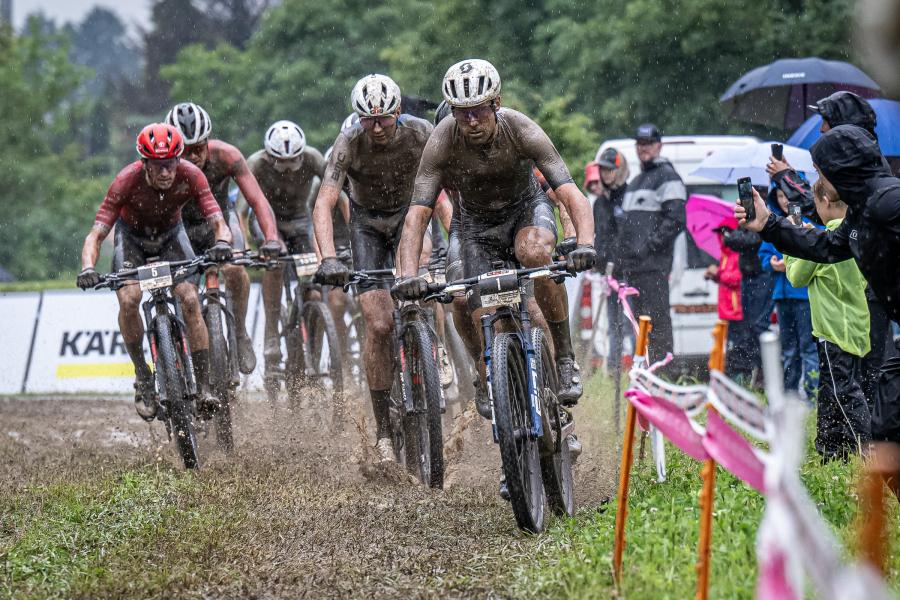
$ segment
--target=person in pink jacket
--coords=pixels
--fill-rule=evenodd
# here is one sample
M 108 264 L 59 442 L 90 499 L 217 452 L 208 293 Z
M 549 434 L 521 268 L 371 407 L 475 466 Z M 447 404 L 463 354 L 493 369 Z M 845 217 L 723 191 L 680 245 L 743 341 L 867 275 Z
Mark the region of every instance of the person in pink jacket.
M 739 342 L 743 340 L 741 328 L 745 326 L 743 310 L 741 299 L 741 285 L 742 277 L 739 265 L 739 253 L 727 246 L 724 241 L 724 232 L 737 229 L 737 221 L 732 217 L 726 217 L 715 230 L 719 237 L 721 252 L 719 264 L 708 267 L 705 277 L 718 283 L 718 314 L 720 319 L 729 321 L 728 338 L 728 350 L 726 354 L 726 373 L 730 376 L 734 376 L 738 370 L 735 360 L 738 354 L 732 351 Z

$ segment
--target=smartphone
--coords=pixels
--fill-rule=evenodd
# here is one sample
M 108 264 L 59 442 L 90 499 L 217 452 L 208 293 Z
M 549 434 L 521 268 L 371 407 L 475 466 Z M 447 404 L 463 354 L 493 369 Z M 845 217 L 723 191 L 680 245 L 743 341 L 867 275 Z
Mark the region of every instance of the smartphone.
M 771 152 L 773 157 L 781 162 L 783 159 L 783 144 L 777 143 L 773 143 L 771 146 Z
M 755 220 L 755 210 L 751 177 L 742 177 L 737 180 L 738 192 L 740 202 L 746 212 L 746 220 L 749 222 Z
M 790 202 L 788 206 L 789 218 L 794 225 L 802 225 L 802 217 L 801 204 L 798 202 Z

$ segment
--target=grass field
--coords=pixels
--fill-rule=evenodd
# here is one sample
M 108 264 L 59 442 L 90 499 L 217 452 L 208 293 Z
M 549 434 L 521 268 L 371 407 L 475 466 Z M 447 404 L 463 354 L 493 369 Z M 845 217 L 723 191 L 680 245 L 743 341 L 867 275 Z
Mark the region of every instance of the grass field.
M 92 444 L 44 454 L 0 439 L 0 454 L 7 454 L 6 483 L 0 486 L 0 597 L 296 597 L 300 589 L 320 597 L 359 597 L 361 589 L 378 598 L 412 596 L 598 598 L 617 596 L 610 577 L 615 503 L 587 505 L 572 519 L 555 519 L 546 535 L 529 537 L 516 530 L 505 503 L 496 498 L 496 480 L 437 492 L 406 484 L 365 482 L 357 476 L 334 475 L 303 459 L 314 455 L 250 439 L 239 463 L 214 462 L 201 473 L 186 473 L 141 451 L 112 455 Z M 669 481 L 657 485 L 649 459 L 636 466 L 632 482 L 622 595 L 632 598 L 686 598 L 694 596 L 700 465 L 668 447 Z M 711 598 L 752 598 L 756 576 L 755 535 L 765 503 L 761 496 L 720 469 L 715 504 Z M 809 455 L 802 476 L 818 506 L 845 545 L 852 548 L 854 536 L 856 463 L 823 465 Z M 589 384 L 590 410 L 603 410 L 611 393 L 609 382 L 594 378 Z M 900 559 L 892 558 L 889 576 L 899 590 Z M 891 507 L 892 541 L 897 548 L 897 509 Z M 42 415 L 23 415 L 33 421 Z

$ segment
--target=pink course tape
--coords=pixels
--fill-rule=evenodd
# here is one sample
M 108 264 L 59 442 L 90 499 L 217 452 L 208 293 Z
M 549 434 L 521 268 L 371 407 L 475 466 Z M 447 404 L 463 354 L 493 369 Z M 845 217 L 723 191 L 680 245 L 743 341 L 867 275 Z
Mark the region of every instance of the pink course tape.
M 702 437 L 702 445 L 711 458 L 737 477 L 761 493 L 765 492 L 764 479 L 765 466 L 756 454 L 752 445 L 732 428 L 714 411 L 708 411 L 707 416 L 706 434 Z
M 702 435 L 695 430 L 684 410 L 667 400 L 649 395 L 639 390 L 630 389 L 624 394 L 641 416 L 652 424 L 677 447 L 696 460 L 701 461 L 709 458 L 702 442 Z
M 619 301 L 623 307 L 623 312 L 632 325 L 635 337 L 637 337 L 639 329 L 637 320 L 628 301 L 628 296 L 641 294 L 636 288 L 626 285 L 622 285 L 615 279 L 607 276 L 607 280 L 610 290 L 616 292 Z

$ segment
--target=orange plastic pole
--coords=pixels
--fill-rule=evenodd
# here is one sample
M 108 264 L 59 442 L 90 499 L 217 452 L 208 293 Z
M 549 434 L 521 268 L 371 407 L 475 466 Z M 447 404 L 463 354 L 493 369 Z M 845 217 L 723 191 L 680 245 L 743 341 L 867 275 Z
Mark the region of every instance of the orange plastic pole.
M 696 600 L 706 600 L 708 596 L 711 562 L 712 521 L 716 475 L 716 464 L 714 460 L 707 458 L 702 469 L 703 485 L 699 496 L 700 510 L 700 529 L 698 547 L 698 561 L 697 568 L 698 576 Z M 708 363 L 710 371 L 715 370 L 724 371 L 725 359 L 725 346 L 728 325 L 726 321 L 720 320 L 716 324 L 713 331 L 713 346 Z M 707 410 L 715 412 L 714 408 L 710 406 Z
M 624 533 L 627 510 L 630 474 L 634 456 L 634 432 L 636 421 L 636 412 L 634 406 L 628 401 L 626 411 L 626 418 L 620 468 L 618 496 L 614 540 L 614 579 L 617 585 L 620 581 L 625 539 Z M 647 356 L 648 338 L 652 328 L 650 316 L 640 316 L 639 321 L 639 333 L 636 341 L 635 356 Z
M 873 567 L 886 574 L 887 537 L 886 532 L 887 519 L 885 508 L 885 483 L 897 494 L 897 477 L 900 470 L 900 447 L 888 442 L 878 442 L 874 446 L 863 468 L 863 473 L 859 484 L 860 510 L 858 529 L 860 544 L 860 553 Z

